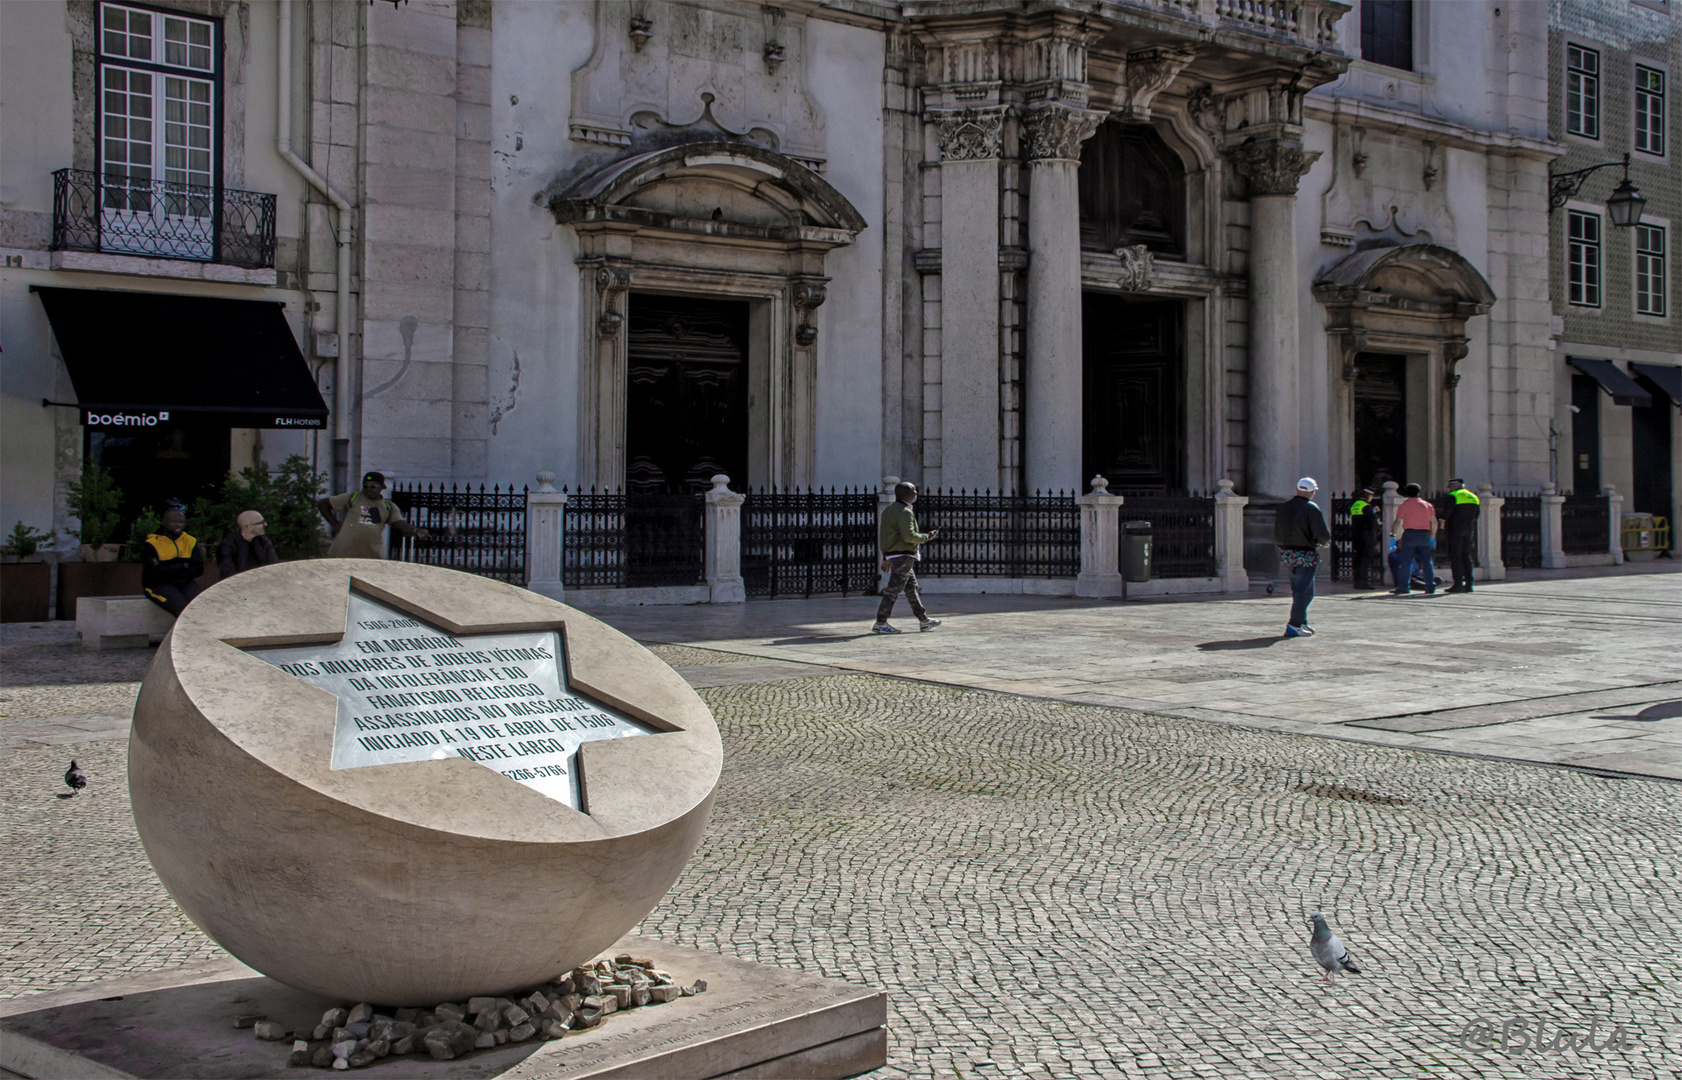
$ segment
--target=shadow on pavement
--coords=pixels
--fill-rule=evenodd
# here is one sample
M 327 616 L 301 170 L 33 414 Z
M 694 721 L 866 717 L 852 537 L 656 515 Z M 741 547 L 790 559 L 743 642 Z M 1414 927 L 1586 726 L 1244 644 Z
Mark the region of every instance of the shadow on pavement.
M 1682 718 L 1682 700 L 1657 703 L 1649 706 L 1634 715 L 1597 715 L 1590 718 L 1597 720 L 1616 720 L 1650 722 L 1655 722 L 1666 719 Z
M 1276 635 L 1266 637 L 1206 642 L 1197 644 L 1197 648 L 1202 651 L 1219 651 L 1267 648 L 1280 641 L 1289 640 L 1281 636 Z

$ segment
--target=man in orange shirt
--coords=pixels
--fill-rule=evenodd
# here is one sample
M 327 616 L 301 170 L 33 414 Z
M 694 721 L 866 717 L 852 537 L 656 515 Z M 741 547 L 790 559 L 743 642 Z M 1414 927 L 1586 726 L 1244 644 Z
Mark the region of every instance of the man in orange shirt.
M 1438 521 L 1433 504 L 1420 497 L 1421 486 L 1412 482 L 1401 489 L 1404 501 L 1399 505 L 1391 535 L 1397 539 L 1396 557 L 1392 564 L 1395 581 L 1394 595 L 1408 595 L 1411 575 L 1416 564 L 1427 585 L 1426 594 L 1434 594 L 1436 581 L 1432 554 Z

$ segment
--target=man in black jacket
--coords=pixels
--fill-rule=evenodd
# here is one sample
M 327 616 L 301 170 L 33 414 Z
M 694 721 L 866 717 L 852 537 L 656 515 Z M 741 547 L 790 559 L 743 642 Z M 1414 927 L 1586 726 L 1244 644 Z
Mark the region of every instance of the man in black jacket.
M 1284 637 L 1291 638 L 1314 635 L 1314 630 L 1306 624 L 1306 613 L 1314 594 L 1314 580 L 1319 558 L 1319 546 L 1330 541 L 1330 533 L 1321 510 L 1310 500 L 1317 491 L 1317 483 L 1312 477 L 1304 477 L 1298 481 L 1296 496 L 1280 505 L 1276 513 L 1275 536 L 1281 562 L 1289 570 L 1293 601 Z
M 1373 502 L 1374 492 L 1369 487 L 1358 490 L 1349 508 L 1351 518 L 1353 553 L 1353 582 L 1356 589 L 1364 590 L 1375 588 L 1372 582 L 1373 570 L 1377 565 L 1381 527 L 1378 504 Z
M 221 578 L 225 579 L 252 568 L 278 562 L 279 558 L 272 540 L 265 535 L 265 522 L 260 512 L 248 509 L 237 516 L 237 530 L 223 537 L 218 549 L 217 560 Z

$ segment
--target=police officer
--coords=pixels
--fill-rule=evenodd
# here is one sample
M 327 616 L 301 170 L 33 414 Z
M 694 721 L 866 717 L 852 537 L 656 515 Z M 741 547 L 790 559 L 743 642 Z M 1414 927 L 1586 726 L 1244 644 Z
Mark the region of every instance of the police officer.
M 1356 496 L 1349 506 L 1353 538 L 1353 575 L 1355 588 L 1365 590 L 1376 588 L 1371 581 L 1373 567 L 1378 554 L 1380 523 L 1376 504 L 1372 502 L 1374 492 L 1369 488 L 1362 488 L 1356 492 Z
M 1481 503 L 1476 494 L 1466 488 L 1462 479 L 1457 478 L 1450 481 L 1449 488 L 1454 504 L 1447 518 L 1446 535 L 1454 581 L 1449 593 L 1473 593 L 1473 552 Z

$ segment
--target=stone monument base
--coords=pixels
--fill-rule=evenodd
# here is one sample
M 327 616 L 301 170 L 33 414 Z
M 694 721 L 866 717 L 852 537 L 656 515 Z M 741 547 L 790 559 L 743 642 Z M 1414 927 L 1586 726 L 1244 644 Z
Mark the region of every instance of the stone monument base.
M 608 951 L 648 957 L 686 984 L 704 978 L 710 988 L 697 996 L 611 1014 L 600 1025 L 553 1041 L 506 1045 L 444 1062 L 423 1054 L 383 1058 L 357 1072 L 370 1078 L 573 1080 L 615 1077 L 712 1078 L 842 1078 L 867 1072 L 886 1063 L 886 998 L 884 992 L 628 935 Z M 311 1028 L 327 1008 L 343 1004 L 288 988 L 228 958 L 210 964 L 0 1001 L 0 1076 L 18 1075 L 34 1080 L 86 1080 L 97 1077 L 166 1078 L 309 1078 L 340 1073 L 287 1065 L 292 1041 L 266 1042 L 233 1025 L 236 1015 L 260 1013 L 290 1030 Z

